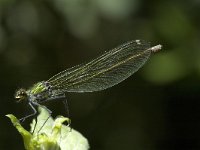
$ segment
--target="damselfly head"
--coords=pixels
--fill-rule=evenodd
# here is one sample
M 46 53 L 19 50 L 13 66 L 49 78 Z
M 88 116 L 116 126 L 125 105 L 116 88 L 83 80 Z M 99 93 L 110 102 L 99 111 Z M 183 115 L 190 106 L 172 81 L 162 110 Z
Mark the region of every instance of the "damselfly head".
M 27 94 L 25 89 L 20 89 L 18 90 L 17 90 L 15 94 L 15 98 L 17 102 L 21 102 L 27 99 Z

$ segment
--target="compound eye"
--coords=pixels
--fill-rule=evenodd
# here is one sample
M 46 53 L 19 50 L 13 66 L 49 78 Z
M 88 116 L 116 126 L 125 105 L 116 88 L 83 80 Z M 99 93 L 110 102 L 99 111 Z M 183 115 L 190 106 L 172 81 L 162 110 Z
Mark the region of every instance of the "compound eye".
M 27 95 L 25 90 L 23 89 L 21 89 L 17 91 L 15 95 L 15 98 L 17 102 L 20 102 L 26 99 Z

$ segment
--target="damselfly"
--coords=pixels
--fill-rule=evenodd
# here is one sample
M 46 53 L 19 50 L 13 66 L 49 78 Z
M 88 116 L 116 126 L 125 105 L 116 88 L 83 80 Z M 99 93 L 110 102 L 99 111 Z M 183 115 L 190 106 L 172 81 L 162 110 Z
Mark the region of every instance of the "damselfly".
M 159 45 L 151 47 L 149 43 L 142 40 L 134 40 L 136 41 L 131 41 L 121 45 L 105 53 L 99 57 L 93 60 L 88 63 L 82 64 L 65 70 L 55 75 L 46 81 L 42 81 L 35 84 L 27 90 L 23 89 L 20 89 L 16 92 L 15 97 L 18 102 L 27 101 L 29 105 L 32 109 L 33 113 L 29 115 L 22 118 L 21 120 L 24 120 L 29 117 L 33 116 L 37 113 L 37 109 L 34 107 L 40 106 L 44 107 L 41 103 L 52 100 L 65 99 L 65 93 L 70 92 L 87 92 L 100 91 L 106 89 L 115 85 L 121 82 L 136 72 L 139 68 L 143 66 L 150 56 L 152 52 L 155 52 L 161 49 L 163 46 Z M 49 111 L 51 114 L 51 111 L 45 107 Z

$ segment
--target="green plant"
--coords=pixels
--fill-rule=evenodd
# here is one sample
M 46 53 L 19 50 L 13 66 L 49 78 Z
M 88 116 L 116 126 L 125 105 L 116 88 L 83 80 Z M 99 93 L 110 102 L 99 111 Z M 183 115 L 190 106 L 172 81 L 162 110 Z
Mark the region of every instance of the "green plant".
M 85 150 L 89 149 L 89 145 L 87 139 L 80 134 L 79 132 L 75 130 L 70 128 L 70 127 L 62 124 L 66 121 L 69 123 L 70 120 L 67 118 L 62 116 L 58 116 L 55 120 L 51 117 L 49 117 L 49 114 L 47 110 L 39 106 L 38 111 L 40 112 L 38 116 L 37 117 L 37 123 L 34 118 L 31 124 L 31 128 L 30 132 L 24 129 L 19 122 L 19 120 L 13 115 L 11 114 L 5 115 L 11 119 L 11 121 L 23 138 L 24 144 L 26 150 L 75 150 L 73 149 L 80 150 Z

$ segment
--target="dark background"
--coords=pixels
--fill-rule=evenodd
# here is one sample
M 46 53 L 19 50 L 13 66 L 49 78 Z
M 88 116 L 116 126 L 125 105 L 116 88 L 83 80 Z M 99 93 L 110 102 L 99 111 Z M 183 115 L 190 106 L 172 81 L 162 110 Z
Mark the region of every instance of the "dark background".
M 40 0 L 0 0 L 0 85 L 1 99 L 0 108 L 1 112 L 0 129 L 0 150 L 6 150 L 23 149 L 23 143 L 22 138 L 5 115 L 10 113 L 14 114 L 19 118 L 27 114 L 26 105 L 17 104 L 14 100 L 14 94 L 15 90 L 21 87 L 27 88 L 39 81 L 46 80 L 55 74 L 67 68 L 90 60 L 97 57 L 105 51 L 125 42 L 130 40 L 139 39 L 143 39 L 152 43 L 152 45 L 163 44 L 163 50 L 152 56 L 145 66 L 132 76 L 120 84 L 102 92 L 75 94 L 77 93 L 67 93 L 72 121 L 72 127 L 81 132 L 89 141 L 92 150 L 194 150 L 200 149 L 200 32 L 200 1 L 196 0 L 185 1 L 177 0 L 162 1 L 156 0 L 149 1 L 141 0 Z M 53 115 L 64 114 L 64 108 L 61 102 L 52 102 L 47 105 L 53 112 Z M 25 125 L 27 127 L 30 120 L 28 120 Z

